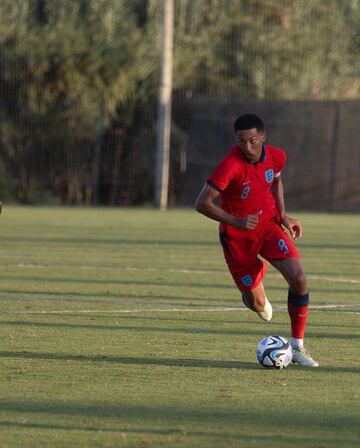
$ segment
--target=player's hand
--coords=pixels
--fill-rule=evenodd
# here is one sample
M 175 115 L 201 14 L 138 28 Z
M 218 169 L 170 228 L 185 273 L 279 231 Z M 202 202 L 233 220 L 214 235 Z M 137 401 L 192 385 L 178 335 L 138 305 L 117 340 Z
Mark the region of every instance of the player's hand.
M 238 221 L 236 227 L 243 228 L 241 229 L 251 230 L 255 229 L 259 221 L 259 216 L 262 212 L 262 209 L 254 214 L 248 215 L 247 216 L 242 218 L 238 218 Z
M 302 236 L 302 228 L 300 222 L 296 219 L 286 216 L 281 219 L 281 223 L 284 227 L 288 229 L 290 233 L 294 240 L 296 240 Z

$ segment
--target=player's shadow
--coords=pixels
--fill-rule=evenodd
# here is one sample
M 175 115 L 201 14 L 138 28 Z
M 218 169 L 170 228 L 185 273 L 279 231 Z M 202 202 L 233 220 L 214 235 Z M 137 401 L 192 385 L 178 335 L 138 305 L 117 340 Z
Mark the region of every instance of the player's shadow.
M 208 368 L 235 369 L 254 369 L 258 370 L 263 368 L 259 364 L 255 363 L 236 361 L 181 358 L 161 358 L 129 357 L 98 355 L 82 355 L 62 354 L 23 352 L 12 352 L 0 351 L 0 357 L 7 358 L 30 359 L 37 360 L 86 362 L 105 363 L 111 363 L 123 365 L 147 365 L 173 367 Z

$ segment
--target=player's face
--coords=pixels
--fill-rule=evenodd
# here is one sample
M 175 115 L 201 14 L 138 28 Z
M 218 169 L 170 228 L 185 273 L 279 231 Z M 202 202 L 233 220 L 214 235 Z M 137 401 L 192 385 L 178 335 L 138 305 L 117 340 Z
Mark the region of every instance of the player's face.
M 247 130 L 237 130 L 236 135 L 237 141 L 241 151 L 249 163 L 256 163 L 260 159 L 262 152 L 262 146 L 266 136 L 265 132 L 259 131 L 255 128 Z

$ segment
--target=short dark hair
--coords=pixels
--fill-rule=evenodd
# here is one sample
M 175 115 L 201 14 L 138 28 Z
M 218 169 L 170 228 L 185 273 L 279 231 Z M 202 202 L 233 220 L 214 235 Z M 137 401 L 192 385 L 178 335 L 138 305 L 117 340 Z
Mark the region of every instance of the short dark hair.
M 264 131 L 264 124 L 261 118 L 254 114 L 246 114 L 237 118 L 235 122 L 234 123 L 234 129 L 235 133 L 239 130 L 246 130 L 255 128 L 259 131 Z

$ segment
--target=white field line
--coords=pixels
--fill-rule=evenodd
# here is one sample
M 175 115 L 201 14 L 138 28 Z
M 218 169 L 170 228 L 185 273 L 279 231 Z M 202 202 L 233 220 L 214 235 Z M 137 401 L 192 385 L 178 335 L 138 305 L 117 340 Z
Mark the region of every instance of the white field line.
M 125 267 L 109 266 L 103 266 L 103 267 L 87 265 L 81 265 L 77 266 L 73 266 L 74 269 L 89 270 L 95 270 L 99 271 L 103 270 L 139 272 L 157 272 L 175 273 L 190 274 L 205 275 L 218 273 L 219 274 L 226 274 L 228 270 L 220 270 L 216 269 L 212 270 L 202 270 L 180 269 L 169 269 L 147 268 L 138 268 L 129 266 Z M 318 280 L 336 283 L 345 283 L 360 284 L 360 279 L 349 278 L 338 276 L 328 276 L 307 274 L 307 278 L 311 280 Z M 19 263 L 15 265 L 7 265 L 10 267 L 36 269 L 48 268 L 49 266 L 41 264 L 31 264 Z M 282 278 L 282 275 L 277 273 L 268 273 L 266 277 L 273 278 Z M 67 268 L 72 267 L 68 265 L 60 265 L 56 266 L 52 266 L 50 267 Z
M 88 309 L 72 310 L 65 309 L 61 310 L 42 310 L 32 311 L 28 310 L 20 311 L 3 311 L 3 314 L 42 314 L 46 315 L 55 314 L 72 314 L 74 315 L 79 314 L 124 314 L 155 313 L 174 313 L 185 312 L 189 313 L 210 312 L 231 312 L 235 311 L 242 312 L 251 310 L 246 308 L 234 307 L 214 307 L 192 308 L 173 308 L 169 307 L 165 309 L 163 308 L 123 309 L 101 310 Z M 336 312 L 351 314 L 360 314 L 360 311 L 341 311 L 337 309 L 360 307 L 360 303 L 355 303 L 353 304 L 333 304 L 313 306 L 311 308 L 311 312 L 317 312 L 330 309 Z M 274 307 L 274 310 L 279 311 L 287 311 L 287 307 Z
M 307 278 L 313 280 L 319 280 L 337 283 L 345 283 L 360 284 L 360 279 L 353 279 L 342 277 L 333 277 L 312 275 L 307 274 Z

